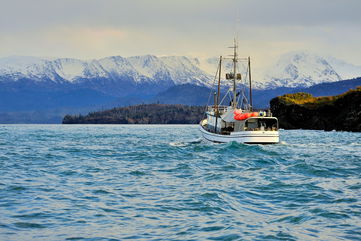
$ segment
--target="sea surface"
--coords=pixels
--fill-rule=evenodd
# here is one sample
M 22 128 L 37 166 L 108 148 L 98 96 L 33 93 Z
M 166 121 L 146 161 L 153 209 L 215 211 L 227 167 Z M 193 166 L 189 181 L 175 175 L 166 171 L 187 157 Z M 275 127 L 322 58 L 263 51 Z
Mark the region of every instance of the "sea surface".
M 280 130 L 281 143 L 276 145 L 213 144 L 202 140 L 197 126 L 193 125 L 0 125 L 0 240 L 208 240 L 361 240 L 361 133 L 312 131 L 308 130 Z

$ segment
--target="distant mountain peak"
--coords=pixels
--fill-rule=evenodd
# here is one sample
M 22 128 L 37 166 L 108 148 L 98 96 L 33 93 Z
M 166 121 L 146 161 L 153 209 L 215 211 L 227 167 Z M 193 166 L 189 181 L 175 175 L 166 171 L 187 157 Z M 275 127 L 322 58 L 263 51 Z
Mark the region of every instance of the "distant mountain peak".
M 184 56 L 171 56 L 159 57 L 152 55 L 144 55 L 125 58 L 121 56 L 113 56 L 85 61 L 77 59 L 67 58 L 60 58 L 51 60 L 34 57 L 9 57 L 0 59 L 0 79 L 12 80 L 15 81 L 22 78 L 27 78 L 37 82 L 42 82 L 50 80 L 56 82 L 60 79 L 65 82 L 74 83 L 80 80 L 102 78 L 116 80 L 125 79 L 132 80 L 134 84 L 148 82 L 154 84 L 158 83 L 168 85 L 190 83 L 203 86 L 209 86 L 209 76 L 202 70 L 193 64 L 189 58 Z
M 198 58 L 182 56 L 162 56 L 148 55 L 125 57 L 115 55 L 99 59 L 85 60 L 70 58 L 44 58 L 24 56 L 12 56 L 0 59 L 0 81 L 16 81 L 20 79 L 27 79 L 31 81 L 44 83 L 49 82 L 75 84 L 81 82 L 85 84 L 90 81 L 94 85 L 97 80 L 99 85 L 105 85 L 106 80 L 115 84 L 124 85 L 124 80 L 131 85 L 144 84 L 167 86 L 186 84 L 191 84 L 210 87 L 213 82 L 215 73 L 218 67 L 218 57 L 208 58 Z M 273 66 L 264 70 L 253 69 L 253 83 L 255 88 L 262 89 L 272 89 L 280 87 L 307 87 L 326 82 L 333 82 L 345 79 L 349 79 L 361 76 L 361 66 L 353 65 L 331 57 L 324 57 L 305 51 L 294 51 L 281 55 Z M 231 64 L 224 62 L 223 72 L 232 71 Z
M 309 87 L 313 85 L 328 82 L 333 82 L 342 80 L 341 77 L 327 61 L 325 58 L 308 52 L 302 52 L 298 51 L 284 54 L 279 59 L 271 68 L 265 71 L 263 81 L 256 81 L 256 85 L 262 88 L 292 87 Z

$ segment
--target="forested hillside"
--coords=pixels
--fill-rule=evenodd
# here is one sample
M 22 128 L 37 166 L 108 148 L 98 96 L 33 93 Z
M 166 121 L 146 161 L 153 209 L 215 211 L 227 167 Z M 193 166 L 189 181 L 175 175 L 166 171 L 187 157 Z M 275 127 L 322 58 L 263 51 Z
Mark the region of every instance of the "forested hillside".
M 272 99 L 270 103 L 272 112 L 279 120 L 280 127 L 287 129 L 311 129 L 326 130 L 361 131 L 361 86 L 357 88 L 336 96 L 320 97 L 315 97 L 308 93 L 302 93 L 288 94 Z
M 119 108 L 115 108 L 108 110 L 88 113 L 88 115 L 66 115 L 63 120 L 62 124 L 197 124 L 202 118 L 204 114 L 204 106 L 198 106 L 173 105 L 163 104 L 141 104 L 143 105 L 138 105 Z

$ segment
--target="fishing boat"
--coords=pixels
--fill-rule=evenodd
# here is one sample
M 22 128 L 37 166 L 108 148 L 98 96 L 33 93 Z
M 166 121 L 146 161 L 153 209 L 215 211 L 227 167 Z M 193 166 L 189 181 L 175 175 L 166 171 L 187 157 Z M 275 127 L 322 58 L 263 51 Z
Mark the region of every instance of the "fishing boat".
M 279 130 L 278 119 L 272 116 L 270 111 L 261 110 L 255 111 L 253 108 L 252 99 L 251 58 L 239 58 L 237 52 L 238 46 L 235 39 L 233 49 L 233 55 L 229 58 L 224 58 L 220 57 L 215 79 L 218 79 L 217 89 L 214 93 L 214 105 L 207 104 L 205 112 L 205 119 L 200 121 L 200 130 L 203 137 L 207 140 L 220 143 L 235 142 L 249 144 L 274 144 L 279 143 Z M 225 81 L 222 77 L 222 67 L 223 61 L 232 61 L 232 68 L 230 72 L 225 74 Z M 221 80 L 228 83 L 228 89 L 223 98 L 220 102 L 221 92 Z M 242 63 L 246 70 L 240 71 L 239 65 Z M 223 105 L 226 100 L 230 105 Z

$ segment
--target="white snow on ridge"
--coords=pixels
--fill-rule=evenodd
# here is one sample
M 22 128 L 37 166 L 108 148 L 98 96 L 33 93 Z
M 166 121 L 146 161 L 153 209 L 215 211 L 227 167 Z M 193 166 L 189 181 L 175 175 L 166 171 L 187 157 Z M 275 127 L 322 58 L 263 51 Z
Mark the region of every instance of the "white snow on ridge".
M 307 87 L 326 82 L 332 82 L 360 77 L 361 77 L 361 66 L 356 66 L 330 57 L 326 58 L 309 53 L 305 51 L 306 52 L 290 52 L 279 57 L 278 61 L 270 67 L 259 70 L 253 69 L 252 73 L 253 87 L 257 89 L 271 89 L 279 87 Z M 205 70 L 210 75 L 214 76 L 215 73 L 218 66 L 219 58 L 216 57 L 212 58 L 199 60 L 199 67 Z M 223 72 L 228 71 L 232 71 L 229 65 L 224 63 L 223 67 Z
M 153 80 L 153 82 L 156 82 L 158 78 L 162 78 L 165 79 L 169 76 L 169 72 L 167 68 L 161 60 L 157 57 L 153 55 L 146 55 L 144 56 L 135 56 L 127 58 L 128 60 L 131 64 L 140 74 L 149 78 Z
M 122 76 L 126 76 L 133 77 L 137 80 L 138 80 L 138 73 L 136 70 L 130 63 L 126 58 L 119 56 L 111 56 L 113 57 L 108 57 L 98 60 L 99 65 L 107 75 L 109 77 L 114 78 Z M 95 59 L 94 62 L 96 61 Z
M 208 86 L 212 84 L 211 79 L 209 75 L 194 64 L 194 60 L 184 56 L 167 56 L 160 58 L 162 62 L 166 65 L 173 80 L 176 85 L 191 83 L 198 85 L 204 85 Z
M 9 57 L 0 59 L 0 76 L 6 77 L 15 80 L 22 78 L 29 78 L 38 81 L 46 81 L 49 79 L 57 82 L 59 78 L 69 82 L 75 82 L 80 79 L 101 78 L 110 78 L 115 79 L 121 77 L 127 77 L 138 83 L 147 81 L 152 83 L 169 82 L 171 81 L 173 84 L 192 83 L 200 85 L 209 85 L 209 76 L 202 70 L 193 64 L 189 58 L 181 56 L 159 57 L 149 55 L 144 56 L 137 56 L 125 58 L 120 56 L 113 56 L 95 60 L 84 61 L 76 59 L 66 58 L 62 58 L 51 60 L 33 57 Z
M 10 56 L 12 57 L 1 58 L 0 61 L 0 75 L 3 75 L 8 76 L 12 75 L 17 78 L 21 78 L 29 76 L 35 76 L 43 77 L 43 74 L 39 75 L 42 71 L 40 67 L 45 65 L 46 61 L 40 58 L 27 56 L 26 57 L 18 56 Z
M 291 52 L 281 56 L 276 64 L 265 72 L 263 81 L 256 81 L 256 85 L 265 88 L 290 87 L 308 87 L 313 85 L 322 83 L 327 82 L 331 82 L 340 81 L 342 78 L 338 74 L 327 61 L 323 58 L 319 56 L 303 52 Z
M 351 79 L 357 77 L 361 77 L 361 66 L 357 66 L 346 62 L 342 60 L 337 59 L 333 57 L 327 57 L 325 58 L 327 61 L 340 76 L 343 79 Z
M 54 71 L 62 78 L 71 82 L 75 81 L 75 79 L 83 76 L 84 74 L 85 69 L 88 67 L 88 63 L 76 59 L 62 58 L 63 59 L 58 59 L 51 61 L 50 65 L 51 63 L 53 70 Z
M 211 86 L 213 82 L 218 65 L 218 58 L 199 59 L 182 56 L 171 56 L 159 57 L 151 55 L 127 57 L 114 56 L 86 61 L 68 58 L 48 59 L 43 58 L 14 56 L 12 57 L 0 58 L 0 81 L 5 79 L 15 81 L 21 78 L 28 78 L 37 81 L 63 81 L 73 83 L 82 80 L 101 78 L 110 79 L 127 79 L 136 83 L 141 83 L 148 82 L 154 84 L 176 85 L 189 83 L 204 86 Z M 268 69 L 252 74 L 254 87 L 259 89 L 283 87 L 306 87 L 325 82 L 333 82 L 345 79 L 349 79 L 361 76 L 361 66 L 357 66 L 329 57 L 325 58 L 305 52 L 292 52 L 281 56 L 275 65 Z M 223 72 L 229 71 L 229 67 L 226 63 L 223 68 Z

